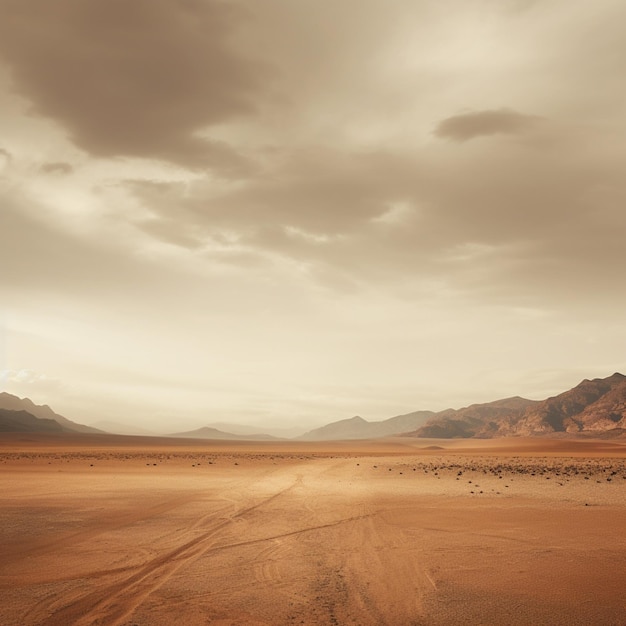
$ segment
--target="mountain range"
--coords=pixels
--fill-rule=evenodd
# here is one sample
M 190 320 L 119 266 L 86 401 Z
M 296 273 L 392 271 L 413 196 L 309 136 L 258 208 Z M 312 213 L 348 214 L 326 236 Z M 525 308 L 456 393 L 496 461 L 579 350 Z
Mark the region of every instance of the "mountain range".
M 54 420 L 38 418 L 27 412 L 22 410 L 12 410 L 0 408 L 0 432 L 55 432 L 60 433 L 64 432 L 62 426 Z
M 530 400 L 517 396 L 455 409 L 448 409 L 436 413 L 429 411 L 419 411 L 376 422 L 369 422 L 358 416 L 334 422 L 308 432 L 298 439 L 314 441 L 338 439 L 362 439 L 398 435 L 423 438 L 485 438 L 519 436 L 557 436 L 598 435 L 614 437 L 626 436 L 626 376 L 616 373 L 605 379 L 584 380 L 572 389 L 542 401 Z
M 333 422 L 312 430 L 295 439 L 303 441 L 324 441 L 346 439 L 368 439 L 399 435 L 422 438 L 485 438 L 519 436 L 577 436 L 626 437 L 626 376 L 616 373 L 604 379 L 584 380 L 572 389 L 542 401 L 529 400 L 517 396 L 487 403 L 475 404 L 459 409 L 449 409 L 435 413 L 431 411 L 417 411 L 378 421 L 368 421 L 359 416 Z M 105 431 L 74 422 L 56 413 L 48 405 L 37 405 L 27 398 L 22 399 L 7 393 L 0 393 L 0 432 L 54 432 L 99 434 Z M 230 440 L 277 440 L 280 438 L 267 434 L 225 432 L 210 425 L 196 430 L 169 435 L 175 437 Z
M 104 431 L 74 422 L 56 413 L 47 405 L 37 405 L 28 398 L 21 398 L 5 392 L 0 392 L 0 408 L 2 412 L 0 416 L 0 432 L 52 432 L 87 433 L 96 434 Z M 58 430 L 55 425 L 59 426 Z
M 616 373 L 604 379 L 584 380 L 572 389 L 542 401 L 533 401 L 516 397 L 485 404 L 478 404 L 457 410 L 449 410 L 438 413 L 422 427 L 405 434 L 409 436 L 436 438 L 465 437 L 486 438 L 512 436 L 568 435 L 587 434 L 621 436 L 626 435 L 626 376 Z

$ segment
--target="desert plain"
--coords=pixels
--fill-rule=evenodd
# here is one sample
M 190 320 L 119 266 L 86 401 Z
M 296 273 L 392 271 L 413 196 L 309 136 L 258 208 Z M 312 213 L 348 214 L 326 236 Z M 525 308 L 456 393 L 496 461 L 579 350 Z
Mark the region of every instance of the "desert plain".
M 6 626 L 92 624 L 137 626 L 204 625 L 414 625 L 509 624 L 626 625 L 626 442 L 558 439 L 434 440 L 401 438 L 344 442 L 218 442 L 129 437 L 3 434 L 0 440 L 0 624 Z

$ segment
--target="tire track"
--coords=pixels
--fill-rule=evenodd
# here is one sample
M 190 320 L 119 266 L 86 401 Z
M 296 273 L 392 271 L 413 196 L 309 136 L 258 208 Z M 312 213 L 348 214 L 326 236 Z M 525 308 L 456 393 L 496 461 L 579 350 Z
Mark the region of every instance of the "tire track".
M 216 552 L 247 546 L 264 543 L 268 541 L 279 540 L 294 536 L 296 536 L 315 531 L 334 527 L 351 522 L 358 521 L 368 518 L 376 514 L 372 513 L 353 516 L 323 524 L 311 526 L 296 530 L 257 539 L 249 540 L 216 546 L 209 551 Z
M 422 546 L 402 528 L 386 520 L 393 513 L 383 509 L 372 515 L 367 523 L 358 526 L 358 535 L 346 536 L 342 544 L 344 548 L 351 547 L 343 563 L 352 593 L 349 606 L 343 607 L 345 612 L 339 616 L 345 620 L 356 619 L 363 625 L 390 626 L 397 624 L 426 624 L 426 602 L 438 592 L 436 580 L 421 558 Z
M 105 588 L 99 588 L 79 598 L 40 621 L 43 626 L 65 626 L 70 623 L 79 626 L 89 626 L 106 623 L 111 626 L 119 624 L 124 620 L 152 593 L 161 586 L 179 569 L 192 563 L 214 548 L 215 535 L 238 519 L 258 509 L 271 503 L 295 487 L 299 481 L 296 482 L 255 504 L 241 509 L 203 533 L 138 568 L 131 576 L 122 578 Z M 256 543 L 279 537 L 270 538 L 219 546 L 214 549 L 221 550 Z M 40 603 L 29 612 L 29 618 L 41 613 L 43 608 Z M 286 534 L 286 536 L 309 530 L 309 529 Z
M 188 494 L 142 509 L 140 513 L 135 510 L 128 512 L 105 516 L 100 516 L 89 529 L 60 535 L 51 539 L 49 535 L 45 540 L 31 541 L 26 547 L 20 542 L 3 551 L 3 565 L 8 565 L 12 562 L 42 555 L 59 550 L 61 548 L 74 546 L 78 543 L 88 541 L 105 532 L 110 532 L 170 511 L 194 500 L 195 495 Z

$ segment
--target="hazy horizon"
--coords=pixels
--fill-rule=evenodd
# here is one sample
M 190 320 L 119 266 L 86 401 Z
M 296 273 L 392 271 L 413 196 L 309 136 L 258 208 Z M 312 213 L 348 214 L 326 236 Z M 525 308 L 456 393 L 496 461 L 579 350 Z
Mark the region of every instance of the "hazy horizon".
M 306 429 L 359 414 L 370 422 L 418 410 L 444 410 L 516 395 L 538 400 L 565 391 L 585 378 L 602 378 L 625 370 L 626 162 L 623 65 L 626 58 L 626 4 L 612 0 L 602 3 L 520 0 L 462 2 L 355 0 L 340 2 L 166 0 L 0 0 L 0 376 L 0 390 L 34 400 L 77 422 L 117 421 L 165 433 L 217 422 Z

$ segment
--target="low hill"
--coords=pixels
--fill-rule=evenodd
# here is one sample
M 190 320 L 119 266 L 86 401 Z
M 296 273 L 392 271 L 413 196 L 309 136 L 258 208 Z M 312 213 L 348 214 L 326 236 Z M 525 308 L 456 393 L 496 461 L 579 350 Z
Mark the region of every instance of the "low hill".
M 207 426 L 195 430 L 167 435 L 168 437 L 183 438 L 222 440 L 258 441 L 278 441 L 280 439 L 271 435 L 261 433 L 240 435 L 235 434 L 223 431 Z
M 296 425 L 287 427 L 267 426 L 269 425 L 262 426 L 246 424 L 223 422 L 212 422 L 205 425 L 208 427 L 237 435 L 257 435 L 262 427 L 262 433 L 281 439 L 288 439 L 298 437 L 304 433 L 306 429 Z

